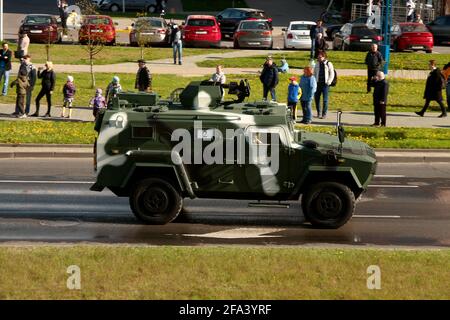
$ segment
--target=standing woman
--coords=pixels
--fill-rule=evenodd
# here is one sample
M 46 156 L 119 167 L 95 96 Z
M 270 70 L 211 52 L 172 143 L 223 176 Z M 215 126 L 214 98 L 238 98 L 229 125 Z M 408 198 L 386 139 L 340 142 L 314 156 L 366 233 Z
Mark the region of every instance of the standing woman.
M 444 78 L 446 82 L 446 90 L 447 108 L 449 113 L 450 111 L 450 62 L 444 66 L 444 67 L 442 72 L 444 76 Z
M 52 104 L 51 99 L 54 90 L 56 79 L 56 75 L 53 69 L 53 65 L 51 61 L 47 61 L 45 65 L 45 69 L 43 71 L 41 66 L 38 70 L 38 78 L 42 80 L 42 86 L 41 90 L 36 98 L 36 112 L 30 116 L 35 117 L 39 117 L 40 100 L 45 96 L 46 96 L 48 107 L 47 112 L 43 117 L 51 117 L 50 113 Z
M 312 120 L 312 101 L 317 88 L 317 84 L 316 80 L 314 76 L 312 67 L 308 66 L 304 68 L 304 74 L 301 78 L 300 83 L 300 87 L 302 91 L 301 102 L 303 113 L 303 118 L 301 123 L 306 124 L 310 124 Z

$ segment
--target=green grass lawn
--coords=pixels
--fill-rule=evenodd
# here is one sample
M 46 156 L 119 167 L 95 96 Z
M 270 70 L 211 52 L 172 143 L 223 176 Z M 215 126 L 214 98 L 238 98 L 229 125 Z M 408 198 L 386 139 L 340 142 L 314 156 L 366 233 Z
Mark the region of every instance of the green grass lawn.
M 5 120 L 0 122 L 0 143 L 35 143 L 58 144 L 92 144 L 96 135 L 92 122 L 75 122 L 40 120 L 35 121 L 31 120 L 23 121 L 9 121 Z M 384 128 L 360 127 L 351 127 L 347 126 L 345 129 L 347 138 L 359 140 L 367 143 L 373 147 L 380 148 L 395 148 L 428 149 L 432 148 L 443 149 L 450 149 L 450 136 L 449 129 L 437 128 L 396 128 L 392 127 Z M 328 133 L 335 135 L 335 128 L 323 126 L 300 126 L 299 124 L 298 128 L 309 131 Z
M 326 249 L 297 248 L 183 247 L 124 247 L 104 246 L 16 247 L 0 247 L 0 264 L 2 268 L 0 275 L 0 299 L 257 299 L 450 299 L 448 280 L 450 276 L 450 250 Z M 371 290 L 367 289 L 367 268 L 372 265 L 380 266 L 381 273 L 381 290 Z M 77 265 L 81 272 L 81 290 L 69 290 L 66 285 L 69 274 L 65 273 L 70 265 Z
M 76 44 L 56 44 L 51 46 L 50 53 L 50 59 L 55 64 L 75 64 L 73 65 L 89 64 L 89 57 L 83 46 Z M 128 62 L 136 62 L 140 57 L 140 48 L 135 47 L 117 46 L 105 46 L 103 50 L 95 57 L 95 64 L 99 65 L 123 63 Z M 144 58 L 147 60 L 154 60 L 172 58 L 172 48 L 164 47 L 148 47 L 144 49 Z M 47 58 L 45 44 L 31 44 L 29 50 L 33 63 L 45 63 Z M 183 56 L 189 56 L 223 52 L 227 52 L 231 49 L 216 49 L 194 48 L 183 48 Z
M 215 0 L 211 1 L 205 0 L 181 0 L 183 6 L 183 10 L 187 12 L 196 11 L 220 11 L 232 7 L 239 8 L 248 7 L 245 0 Z
M 390 70 L 428 70 L 428 60 L 435 59 L 440 68 L 450 61 L 450 54 L 439 54 L 405 53 L 391 53 Z M 334 65 L 337 69 L 367 69 L 364 63 L 366 52 L 357 52 L 327 51 L 328 58 Z M 231 58 L 216 60 L 208 60 L 197 63 L 200 67 L 212 67 L 221 64 L 226 67 L 259 68 L 265 60 L 266 55 L 258 55 L 260 56 L 246 57 L 237 59 Z M 309 64 L 309 51 L 299 51 L 292 53 L 278 53 L 273 56 L 277 64 L 284 55 L 291 67 L 303 69 L 303 67 Z
M 330 110 L 334 110 L 341 109 L 345 111 L 373 111 L 372 99 L 372 95 L 366 93 L 365 77 L 339 77 L 339 81 L 337 86 L 331 89 L 329 107 Z M 424 81 L 419 80 L 397 79 L 392 79 L 390 82 L 390 91 L 387 111 L 416 111 L 423 106 L 424 101 L 423 99 Z M 180 77 L 176 75 L 154 75 L 153 89 L 164 98 L 168 97 L 170 93 L 176 88 L 183 87 L 193 80 L 205 79 L 207 77 Z M 77 91 L 75 102 L 75 106 L 87 106 L 91 97 L 95 91 L 90 88 L 90 75 L 87 73 L 74 74 Z M 249 79 L 252 90 L 249 101 L 258 100 L 262 98 L 262 86 L 257 75 L 227 75 L 227 81 L 237 81 L 243 78 Z M 280 77 L 280 83 L 277 88 L 278 101 L 282 102 L 286 102 L 287 96 L 288 79 L 289 75 L 283 74 Z M 58 105 L 62 104 L 62 87 L 68 74 L 57 74 L 57 85 L 55 91 L 54 104 Z M 120 76 L 122 85 L 125 90 L 134 90 L 135 74 L 122 74 Z M 96 73 L 97 83 L 97 87 L 105 89 L 114 74 Z M 4 97 L 0 96 L 0 104 L 15 103 L 15 89 L 10 89 L 7 96 Z M 440 110 L 436 103 L 432 103 L 431 110 L 437 111 Z M 35 97 L 38 93 L 38 86 L 34 91 Z M 215 68 L 211 68 L 212 74 Z

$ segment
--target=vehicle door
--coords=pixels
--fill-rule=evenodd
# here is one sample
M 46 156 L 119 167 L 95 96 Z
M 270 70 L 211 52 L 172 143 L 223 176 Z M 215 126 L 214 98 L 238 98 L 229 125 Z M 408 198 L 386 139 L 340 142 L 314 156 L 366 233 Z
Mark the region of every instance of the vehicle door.
M 245 176 L 249 190 L 253 193 L 261 193 L 267 196 L 274 196 L 281 193 L 289 193 L 295 185 L 289 179 L 289 159 L 290 143 L 283 127 L 267 127 L 251 126 L 246 129 L 245 136 L 246 142 L 248 147 L 246 153 Z
M 450 25 L 450 19 L 445 16 L 444 16 L 436 18 L 431 24 L 430 22 L 430 28 L 432 31 L 434 37 L 439 41 L 444 38 L 446 33 L 449 32 L 448 36 L 450 36 L 450 30 L 448 30 Z
M 237 16 L 237 11 L 233 9 L 227 9 L 219 13 L 217 17 L 220 24 L 221 31 L 224 32 L 233 32 L 235 28 L 235 22 L 233 16 Z

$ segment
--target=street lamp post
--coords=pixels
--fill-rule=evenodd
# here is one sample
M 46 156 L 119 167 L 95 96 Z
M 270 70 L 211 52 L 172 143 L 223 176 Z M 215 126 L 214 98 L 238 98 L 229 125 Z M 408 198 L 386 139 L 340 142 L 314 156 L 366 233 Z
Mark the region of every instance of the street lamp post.
M 3 5 L 3 0 L 0 0 L 0 41 L 3 41 L 4 37 L 4 29 L 3 31 L 4 22 Z
M 125 0 L 122 0 L 122 10 L 124 14 L 126 10 L 125 9 Z
M 384 68 L 384 72 L 387 76 L 389 70 L 390 56 L 390 29 L 392 25 L 392 11 L 391 13 L 392 5 L 392 0 L 386 0 L 385 3 L 385 7 L 382 28 L 383 44 L 381 47 L 382 54 L 385 61 Z

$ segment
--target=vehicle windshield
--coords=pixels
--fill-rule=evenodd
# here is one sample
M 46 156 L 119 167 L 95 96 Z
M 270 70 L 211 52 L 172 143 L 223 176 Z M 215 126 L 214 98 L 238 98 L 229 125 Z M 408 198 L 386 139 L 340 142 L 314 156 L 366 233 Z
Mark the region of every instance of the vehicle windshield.
M 28 18 L 27 16 L 24 22 L 25 24 L 32 25 L 50 24 L 52 23 L 52 19 L 50 17 L 44 16 L 29 16 Z
M 404 32 L 429 32 L 425 25 L 405 25 L 401 26 L 401 31 Z
M 376 30 L 367 28 L 368 27 L 353 27 L 352 32 L 352 34 L 354 34 L 362 36 L 372 36 L 377 35 L 377 34 Z
M 246 17 L 256 18 L 260 19 L 264 19 L 266 18 L 264 14 L 264 12 L 248 12 L 247 14 L 246 12 Z
M 307 24 L 292 24 L 291 26 L 291 30 L 296 31 L 301 31 L 310 30 L 312 26 L 313 25 Z
M 108 25 L 110 24 L 110 20 L 107 18 L 103 18 L 98 17 L 94 18 L 88 18 L 85 22 L 86 24 L 99 25 Z
M 268 30 L 269 28 L 268 24 L 266 22 L 256 21 L 246 21 L 241 23 L 240 29 L 245 30 L 253 30 L 257 29 L 264 30 Z
M 214 20 L 210 19 L 189 19 L 187 23 L 188 26 L 205 27 L 214 26 L 215 24 Z
M 163 23 L 161 20 L 145 19 L 141 19 L 136 21 L 136 27 L 154 27 L 161 28 L 163 27 Z

